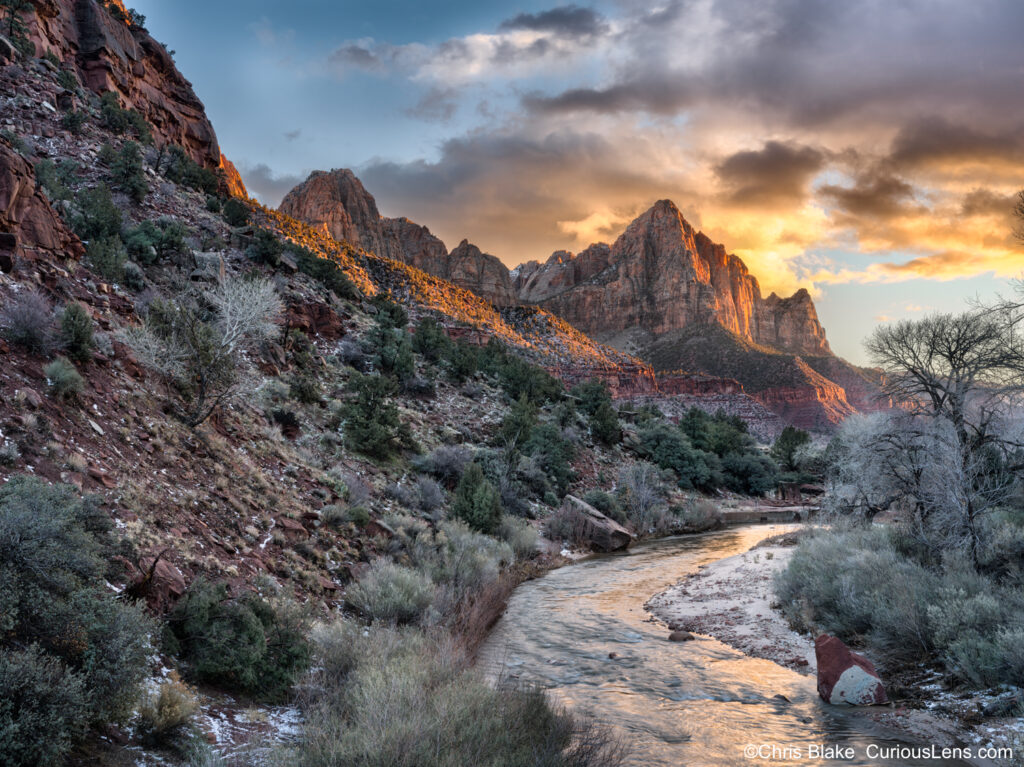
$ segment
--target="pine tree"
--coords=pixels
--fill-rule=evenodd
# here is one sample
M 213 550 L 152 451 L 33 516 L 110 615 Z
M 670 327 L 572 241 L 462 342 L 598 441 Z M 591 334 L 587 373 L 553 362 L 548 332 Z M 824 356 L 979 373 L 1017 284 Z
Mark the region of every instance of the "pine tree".
M 403 431 L 397 407 L 390 398 L 395 392 L 395 383 L 385 376 L 366 376 L 356 374 L 348 387 L 357 396 L 345 406 L 345 436 L 352 449 L 370 456 L 383 459 L 389 457 L 398 447 L 403 437 Z
M 457 487 L 451 509 L 452 516 L 463 521 L 470 527 L 486 534 L 491 534 L 496 530 L 501 520 L 502 512 L 500 495 L 491 482 L 487 480 L 478 464 L 472 463 L 465 471 Z
M 591 432 L 595 438 L 606 445 L 611 446 L 620 443 L 622 434 L 617 413 L 609 401 L 602 401 L 595 410 L 590 420 Z

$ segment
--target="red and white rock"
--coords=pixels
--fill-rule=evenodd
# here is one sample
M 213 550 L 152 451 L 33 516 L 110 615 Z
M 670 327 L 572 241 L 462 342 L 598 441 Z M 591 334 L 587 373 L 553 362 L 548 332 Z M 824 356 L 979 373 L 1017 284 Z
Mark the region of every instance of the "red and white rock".
M 818 693 L 823 700 L 834 705 L 853 705 L 857 706 L 885 704 L 888 700 L 884 686 L 873 664 L 865 657 L 851 651 L 839 638 L 828 635 L 821 635 L 815 640 L 818 680 Z

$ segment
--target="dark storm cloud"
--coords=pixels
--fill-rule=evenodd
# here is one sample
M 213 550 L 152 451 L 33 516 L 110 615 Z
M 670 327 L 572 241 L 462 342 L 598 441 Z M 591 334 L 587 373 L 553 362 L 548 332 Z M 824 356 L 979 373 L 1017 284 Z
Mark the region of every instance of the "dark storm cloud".
M 270 207 L 276 207 L 284 196 L 293 188 L 304 180 L 305 176 L 286 174 L 276 175 L 267 165 L 262 163 L 252 166 L 248 166 L 244 163 L 239 163 L 241 174 L 248 190 L 262 202 Z
M 369 70 L 382 69 L 385 63 L 377 53 L 366 46 L 355 43 L 349 43 L 338 48 L 329 55 L 328 59 L 331 64 L 338 67 L 351 67 Z
M 911 183 L 884 170 L 877 168 L 860 174 L 855 180 L 852 186 L 824 185 L 818 188 L 819 195 L 837 207 L 842 214 L 859 218 L 880 219 L 889 219 L 921 208 L 913 205 L 915 189 Z
M 807 197 L 809 181 L 825 166 L 826 154 L 815 148 L 770 140 L 759 150 L 741 151 L 728 156 L 716 166 L 715 171 L 718 177 L 729 190 L 727 199 L 736 204 L 773 205 L 799 204 Z
M 961 203 L 961 215 L 966 216 L 976 216 L 993 215 L 1005 217 L 1008 221 L 1012 218 L 1014 207 L 1018 199 L 1016 194 L 1002 194 L 986 189 L 975 189 L 963 196 Z
M 592 9 L 571 5 L 565 5 L 534 14 L 523 13 L 502 22 L 499 26 L 500 31 L 527 30 L 552 33 L 559 36 L 571 38 L 581 38 L 598 36 L 607 32 L 608 26 L 603 16 Z
M 666 82 L 661 79 L 625 82 L 603 88 L 577 88 L 564 91 L 554 96 L 546 96 L 535 92 L 522 98 L 525 107 L 536 113 L 591 112 L 609 114 L 638 110 L 645 111 L 660 115 L 670 115 L 695 101 L 693 92 L 685 81 Z
M 891 161 L 898 166 L 919 166 L 967 161 L 980 162 L 1013 162 L 1019 164 L 1024 162 L 1024 126 L 1016 126 L 1003 132 L 991 132 L 975 128 L 969 125 L 954 123 L 940 118 L 926 121 L 917 121 L 902 128 L 894 139 L 890 154 Z
M 1024 4 L 1013 0 L 978 0 L 969 4 L 953 0 L 911 0 L 889 4 L 867 2 L 827 3 L 820 0 L 720 0 L 713 4 L 674 2 L 654 12 L 632 6 L 632 14 L 618 20 L 616 42 L 623 55 L 606 81 L 527 97 L 526 106 L 542 112 L 686 112 L 698 102 L 709 107 L 743 105 L 791 126 L 825 126 L 851 120 L 858 124 L 906 118 L 926 113 L 949 117 L 988 113 L 991 119 L 1005 121 L 1016 115 L 1024 56 L 1018 31 L 1024 28 Z M 697 28 L 707 33 L 687 40 L 684 35 Z M 680 98 L 680 81 L 687 84 Z

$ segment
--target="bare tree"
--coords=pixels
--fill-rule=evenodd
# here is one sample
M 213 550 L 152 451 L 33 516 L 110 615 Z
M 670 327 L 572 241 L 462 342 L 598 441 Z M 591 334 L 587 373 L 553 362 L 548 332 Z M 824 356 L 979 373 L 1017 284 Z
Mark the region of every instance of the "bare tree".
M 125 340 L 142 363 L 160 376 L 170 398 L 174 401 L 176 415 L 189 426 L 198 426 L 237 392 L 240 384 L 238 370 L 244 356 L 257 342 L 270 336 L 275 330 L 282 306 L 273 284 L 262 278 L 247 280 L 222 278 L 216 288 L 202 295 L 183 293 L 171 300 L 155 300 L 149 304 L 143 325 L 124 332 Z
M 1018 240 L 1024 242 L 1024 189 L 1018 193 L 1014 209 L 1014 214 L 1018 222 L 1017 228 L 1014 230 L 1014 234 Z
M 900 410 L 866 436 L 851 441 L 851 461 L 844 471 L 864 470 L 868 473 L 856 484 L 861 495 L 850 497 L 851 507 L 863 509 L 868 517 L 895 503 L 924 540 L 948 546 L 954 541 L 964 541 L 974 561 L 978 563 L 982 516 L 1006 501 L 1021 467 L 1015 454 L 1022 444 L 1006 427 L 1024 392 L 1024 342 L 1019 329 L 1024 318 L 1021 304 L 1006 301 L 990 306 L 979 306 L 962 314 L 938 314 L 916 321 L 906 321 L 877 328 L 866 344 L 869 353 L 886 371 L 885 390 Z

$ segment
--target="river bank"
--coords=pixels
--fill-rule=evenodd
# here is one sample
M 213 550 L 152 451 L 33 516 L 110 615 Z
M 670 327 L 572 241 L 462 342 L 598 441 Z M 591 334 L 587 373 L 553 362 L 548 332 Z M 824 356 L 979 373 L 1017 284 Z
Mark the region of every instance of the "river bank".
M 776 573 L 787 567 L 800 533 L 796 531 L 766 539 L 747 551 L 710 563 L 649 599 L 644 608 L 670 628 L 713 638 L 751 657 L 765 659 L 811 677 L 817 674 L 812 636 L 795 633 L 774 604 L 773 582 Z M 921 683 L 913 691 L 904 687 L 907 674 L 888 673 L 882 668 L 882 678 L 903 677 L 889 687 L 892 705 L 861 710 L 879 725 L 919 741 L 945 747 L 969 745 L 973 747 L 1023 743 L 1024 720 L 1006 717 L 980 722 L 976 712 L 994 697 L 992 693 L 948 690 L 937 673 L 920 670 L 908 675 Z M 968 759 L 972 765 L 1022 764 L 1020 753 L 1018 761 L 1000 762 L 984 759 Z

